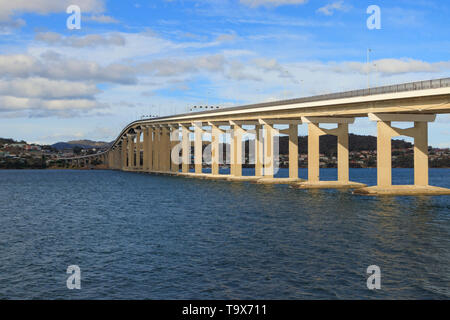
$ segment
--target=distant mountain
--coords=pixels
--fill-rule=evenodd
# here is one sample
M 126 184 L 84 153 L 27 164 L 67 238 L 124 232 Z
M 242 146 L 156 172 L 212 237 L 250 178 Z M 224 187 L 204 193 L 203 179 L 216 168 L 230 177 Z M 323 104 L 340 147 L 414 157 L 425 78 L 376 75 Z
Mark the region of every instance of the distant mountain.
M 79 147 L 85 149 L 100 148 L 104 148 L 109 147 L 110 143 L 98 141 L 84 140 L 78 140 L 74 141 L 64 142 L 59 142 L 52 145 L 52 147 L 58 150 L 71 149 L 75 147 Z
M 349 133 L 349 151 L 373 151 L 377 150 L 377 138 L 373 136 L 358 135 Z M 337 136 L 325 135 L 320 137 L 319 143 L 320 153 L 331 155 L 335 155 L 337 152 Z M 279 139 L 279 154 L 289 154 L 289 136 L 281 136 Z M 305 154 L 308 152 L 308 136 L 299 136 L 298 139 L 299 152 Z M 414 145 L 404 140 L 392 140 L 392 149 L 401 149 L 410 148 Z M 248 152 L 248 141 L 246 141 L 246 152 Z
M 0 144 L 7 144 L 22 143 L 27 143 L 24 141 L 15 141 L 14 139 L 6 138 L 0 138 Z

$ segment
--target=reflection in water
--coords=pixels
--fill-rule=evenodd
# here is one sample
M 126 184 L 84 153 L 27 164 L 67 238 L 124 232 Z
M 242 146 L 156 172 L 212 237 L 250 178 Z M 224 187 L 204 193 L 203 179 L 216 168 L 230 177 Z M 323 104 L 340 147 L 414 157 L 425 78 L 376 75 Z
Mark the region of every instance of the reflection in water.
M 108 171 L 0 171 L 0 273 L 1 277 L 0 298 L 57 298 L 202 299 L 285 299 L 435 298 L 449 298 L 450 234 L 449 197 L 371 197 L 354 195 L 344 190 L 301 190 L 279 185 L 261 185 L 247 182 L 235 183 Z M 82 290 L 69 293 L 65 287 L 66 267 L 72 264 L 80 265 L 83 275 Z M 382 271 L 382 290 L 374 292 L 366 288 L 367 266 L 377 264 Z M 430 170 L 431 184 L 445 186 L 449 183 L 450 170 Z M 351 175 L 373 185 L 376 181 L 376 170 L 351 170 Z M 322 174 L 326 180 L 329 170 L 325 170 Z

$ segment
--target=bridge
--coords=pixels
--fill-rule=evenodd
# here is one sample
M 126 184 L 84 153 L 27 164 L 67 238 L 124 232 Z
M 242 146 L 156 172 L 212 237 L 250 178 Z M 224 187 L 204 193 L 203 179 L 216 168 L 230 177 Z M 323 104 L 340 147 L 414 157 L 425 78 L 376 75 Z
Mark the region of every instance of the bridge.
M 95 159 L 103 162 L 109 169 L 181 176 L 208 179 L 221 179 L 233 181 L 250 181 L 267 184 L 288 184 L 300 189 L 319 188 L 347 188 L 358 194 L 377 195 L 439 195 L 450 194 L 450 189 L 430 186 L 428 174 L 428 123 L 434 121 L 437 114 L 450 113 L 450 78 L 417 82 L 302 98 L 203 111 L 135 121 L 126 126 L 107 150 L 98 154 L 64 159 L 68 165 L 76 168 Z M 359 117 L 366 117 L 377 123 L 377 185 L 372 187 L 349 180 L 349 126 Z M 414 185 L 392 185 L 391 139 L 397 136 L 406 136 L 414 138 Z M 338 181 L 320 181 L 319 174 L 320 163 L 319 138 L 323 135 L 337 135 Z M 308 180 L 298 179 L 298 125 L 308 125 Z M 289 135 L 289 178 L 274 178 L 278 159 L 276 138 L 280 135 Z M 245 161 L 244 135 L 250 135 L 254 137 L 251 147 L 255 170 L 254 176 L 242 176 L 242 166 Z M 220 168 L 224 165 L 221 139 L 230 141 L 226 154 L 231 174 L 220 174 Z M 391 122 L 412 122 L 411 128 L 403 129 L 395 127 Z M 203 173 L 205 152 L 209 155 L 208 163 L 211 167 L 211 173 Z M 322 124 L 336 124 L 336 129 L 321 128 Z M 204 140 L 205 133 L 212 138 Z M 189 171 L 192 163 L 195 171 Z M 280 124 L 288 129 L 279 129 Z M 205 151 L 205 143 L 210 147 Z

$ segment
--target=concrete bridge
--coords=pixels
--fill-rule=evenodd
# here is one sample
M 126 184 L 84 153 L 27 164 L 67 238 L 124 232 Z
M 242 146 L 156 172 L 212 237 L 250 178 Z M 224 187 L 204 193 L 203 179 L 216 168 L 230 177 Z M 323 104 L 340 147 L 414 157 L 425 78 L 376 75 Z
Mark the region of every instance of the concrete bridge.
M 435 120 L 437 114 L 450 113 L 450 78 L 442 79 L 410 83 L 332 94 L 213 110 L 135 121 L 125 127 L 109 149 L 100 154 L 64 159 L 75 167 L 95 159 L 101 160 L 110 169 L 175 175 L 198 178 L 235 180 L 271 184 L 289 184 L 297 188 L 354 188 L 354 193 L 374 195 L 437 195 L 450 194 L 450 189 L 430 186 L 428 182 L 428 123 Z M 377 186 L 370 187 L 349 180 L 349 152 L 348 143 L 349 127 L 357 117 L 366 117 L 377 123 Z M 414 185 L 400 186 L 392 184 L 391 139 L 397 136 L 406 136 L 414 138 Z M 328 134 L 337 136 L 338 164 L 338 181 L 319 181 L 319 136 Z M 289 135 L 289 178 L 274 178 L 278 155 L 274 137 L 281 134 Z M 298 178 L 298 125 L 308 125 L 308 177 L 307 182 Z M 254 154 L 255 175 L 250 177 L 241 175 L 244 156 L 243 137 L 246 133 L 255 137 L 251 148 Z M 227 155 L 231 173 L 226 175 L 219 173 L 222 150 L 220 141 L 225 135 L 230 142 Z M 209 144 L 211 173 L 203 173 L 203 156 L 205 143 Z M 396 128 L 391 122 L 411 122 L 413 127 L 406 129 Z M 323 129 L 320 124 L 337 124 L 335 129 Z M 192 141 L 194 171 L 190 173 Z M 204 134 L 210 134 L 211 140 L 203 141 Z M 284 125 L 288 129 L 277 129 L 278 125 Z

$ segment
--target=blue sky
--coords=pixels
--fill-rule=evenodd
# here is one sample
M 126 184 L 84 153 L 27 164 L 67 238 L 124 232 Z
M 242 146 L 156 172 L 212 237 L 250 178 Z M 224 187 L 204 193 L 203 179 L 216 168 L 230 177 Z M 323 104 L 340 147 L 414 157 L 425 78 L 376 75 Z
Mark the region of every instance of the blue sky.
M 450 70 L 449 3 L 441 1 L 405 0 L 389 1 L 322 0 L 154 0 L 150 1 L 86 0 L 60 0 L 8 1 L 0 0 L 0 136 L 42 143 L 79 139 L 112 140 L 128 122 L 148 114 L 165 115 L 184 112 L 193 105 L 206 104 L 229 106 L 363 88 L 367 86 L 366 51 L 371 48 L 371 86 L 447 77 Z M 430 127 L 430 143 L 435 146 L 450 147 L 449 115 L 441 115 Z M 72 4 L 80 6 L 82 13 L 80 30 L 68 30 L 66 8 Z M 381 9 L 381 30 L 369 30 L 366 25 L 368 5 L 378 5 Z M 375 124 L 360 118 L 349 130 L 359 134 L 376 134 Z M 300 133 L 306 134 L 306 126 L 302 126 Z

